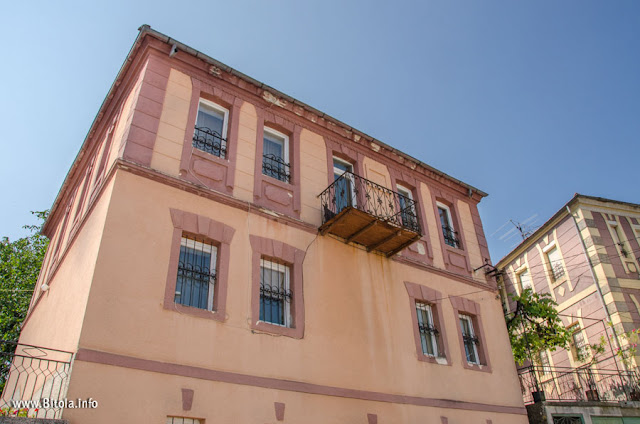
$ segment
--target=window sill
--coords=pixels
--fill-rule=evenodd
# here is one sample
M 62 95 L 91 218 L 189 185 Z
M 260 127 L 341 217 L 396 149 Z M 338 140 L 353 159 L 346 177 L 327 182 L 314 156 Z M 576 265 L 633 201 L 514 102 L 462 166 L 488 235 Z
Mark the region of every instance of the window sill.
M 258 321 L 250 327 L 257 333 L 266 333 L 298 339 L 303 339 L 303 330 L 293 327 L 287 327 L 276 324 L 269 323 L 264 321 Z
M 183 314 L 192 316 L 198 318 L 202 318 L 209 319 L 221 322 L 224 322 L 226 317 L 218 311 L 207 310 L 199 308 L 184 305 L 173 302 L 170 304 L 165 303 L 164 308 L 165 310 L 169 310 Z
M 467 369 L 475 371 L 491 373 L 492 372 L 491 367 L 485 364 L 478 364 L 470 363 L 465 361 L 463 364 L 464 368 Z
M 449 366 L 452 364 L 448 361 L 448 357 L 437 356 L 439 357 L 422 354 L 421 354 L 419 355 L 418 356 L 418 360 L 424 362 L 436 364 L 441 365 Z
M 222 158 L 213 154 L 199 149 L 193 146 L 192 145 L 193 153 L 193 154 L 203 159 L 212 160 L 219 162 L 222 164 L 227 165 L 229 164 L 228 153 L 226 158 Z
M 278 185 L 288 190 L 291 190 L 292 183 L 284 181 L 271 176 L 266 174 L 262 173 L 262 177 L 266 178 L 268 183 Z

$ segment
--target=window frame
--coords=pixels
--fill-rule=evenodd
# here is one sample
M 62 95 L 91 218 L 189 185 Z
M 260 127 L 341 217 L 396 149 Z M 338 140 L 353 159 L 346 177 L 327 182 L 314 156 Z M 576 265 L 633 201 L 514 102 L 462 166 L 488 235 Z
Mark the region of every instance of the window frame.
M 436 209 L 438 213 L 438 221 L 440 228 L 440 232 L 443 238 L 444 244 L 449 247 L 462 250 L 462 241 L 459 233 L 456 229 L 456 226 L 453 219 L 453 215 L 451 211 L 451 207 L 439 201 L 436 201 Z M 447 219 L 451 232 L 457 235 L 455 239 L 457 243 L 454 243 L 454 245 L 448 243 L 445 234 L 445 229 L 443 228 L 442 221 L 440 214 L 441 209 L 445 211 Z
M 282 272 L 284 276 L 281 289 L 280 290 L 291 293 L 290 276 L 290 268 L 287 264 L 276 261 L 270 258 L 263 257 L 260 261 L 260 272 L 261 278 L 264 274 L 264 269 L 268 268 L 273 272 L 275 267 L 275 272 Z M 291 307 L 292 295 L 289 301 L 282 299 L 282 309 L 283 323 L 281 324 L 272 321 L 268 321 L 260 318 L 260 321 L 272 325 L 278 325 L 290 329 L 293 321 L 291 315 Z M 260 284 L 260 304 L 261 310 L 259 315 L 262 316 L 263 298 L 262 290 L 263 286 L 263 282 L 261 279 Z
M 228 150 L 228 140 L 229 110 L 223 106 L 216 103 L 210 100 L 200 97 L 198 101 L 198 106 L 196 112 L 194 127 L 194 134 L 192 138 L 192 143 L 193 147 L 201 152 L 206 153 L 223 160 L 228 160 L 229 153 Z M 223 119 L 222 134 L 220 135 L 221 143 L 220 155 L 217 155 L 212 152 L 198 148 L 197 146 L 193 145 L 193 138 L 195 138 L 195 131 L 197 126 L 198 118 L 202 105 L 223 114 Z M 221 155 L 224 149 L 225 154 Z
M 463 331 L 462 324 L 463 321 L 468 324 L 469 332 L 467 336 L 477 339 L 476 333 L 473 324 L 473 320 L 472 316 L 465 314 L 458 314 L 460 328 L 462 335 L 463 339 L 464 353 L 468 364 L 473 365 L 481 365 L 478 346 L 479 342 L 472 341 L 473 352 L 472 352 L 475 357 L 474 361 L 469 360 L 469 355 L 467 352 L 467 348 L 468 342 L 465 342 L 464 339 L 465 335 Z
M 400 217 L 403 225 L 404 225 L 408 228 L 415 228 L 413 227 L 421 228 L 419 215 L 418 214 L 417 203 L 414 197 L 414 190 L 400 183 L 396 183 L 396 190 L 398 194 L 403 196 L 407 198 L 413 202 L 411 206 L 411 212 L 416 221 L 413 225 L 409 223 L 405 223 L 405 218 L 402 212 L 402 205 L 399 198 Z
M 210 275 L 212 270 L 214 270 L 214 277 L 213 282 L 209 282 L 207 294 L 207 308 L 202 308 L 179 302 L 175 298 L 178 293 L 177 289 L 178 281 L 176 283 L 176 289 L 174 297 L 174 302 L 183 306 L 184 307 L 191 307 L 211 311 L 215 311 L 214 301 L 216 293 L 216 285 L 218 274 L 218 245 L 214 242 L 206 240 L 201 237 L 192 236 L 187 233 L 183 233 L 181 238 L 180 247 L 180 253 L 182 253 L 182 247 L 200 252 L 205 252 L 204 246 L 208 246 L 211 248 L 210 255 L 209 265 Z M 176 278 L 178 280 L 180 270 L 179 266 Z M 189 240 L 193 241 L 193 246 L 188 245 Z M 180 293 L 180 297 L 182 298 L 182 293 Z
M 532 274 L 527 266 L 524 266 L 516 271 L 516 281 L 521 294 L 525 289 L 526 289 L 522 281 L 522 276 L 523 274 L 527 274 L 529 279 L 529 287 L 526 288 L 532 288 L 532 291 L 534 291 L 533 286 Z
M 304 338 L 305 320 L 302 263 L 304 256 L 303 250 L 276 240 L 254 235 L 249 235 L 252 252 L 252 262 L 251 273 L 252 277 L 251 298 L 251 329 L 260 332 L 275 334 L 298 339 Z M 290 279 L 289 285 L 291 292 L 291 301 L 290 305 L 291 325 L 287 327 L 260 320 L 260 296 L 261 262 L 264 258 L 290 267 Z
M 449 296 L 450 301 L 454 311 L 455 316 L 458 318 L 456 324 L 461 357 L 462 366 L 467 369 L 492 373 L 492 368 L 489 355 L 489 344 L 484 332 L 481 309 L 479 303 L 465 297 Z M 467 360 L 461 325 L 460 324 L 460 315 L 468 316 L 472 322 L 474 335 L 478 340 L 477 345 L 476 343 L 478 363 L 469 363 Z
M 262 164 L 262 175 L 269 177 L 286 184 L 291 184 L 293 179 L 291 163 L 289 153 L 289 148 L 290 140 L 288 135 L 266 125 L 263 127 L 263 141 Z M 264 144 L 266 139 L 267 139 L 269 134 L 273 137 L 282 139 L 283 151 L 283 155 L 282 160 L 288 169 L 288 178 L 282 179 L 272 176 L 274 175 L 265 174 L 264 168 L 265 152 Z M 279 140 L 268 139 L 272 142 L 279 142 Z
M 439 331 L 435 324 L 433 316 L 433 309 L 430 303 L 422 301 L 416 301 L 415 305 L 421 342 L 422 351 L 424 355 L 436 358 L 439 357 L 438 337 L 433 331 L 428 332 L 428 334 L 423 333 L 420 328 L 421 325 L 425 326 L 425 316 L 426 318 L 426 326 L 429 326 L 439 333 Z M 430 340 L 433 352 L 425 351 L 425 347 L 428 349 L 429 342 Z M 424 311 L 426 314 L 418 314 L 418 311 Z
M 169 209 L 173 228 L 170 247 L 170 256 L 167 274 L 163 306 L 165 310 L 174 311 L 200 318 L 212 319 L 221 322 L 226 320 L 226 303 L 230 258 L 230 246 L 235 232 L 235 228 L 201 215 L 176 209 Z M 211 310 L 188 306 L 175 302 L 175 294 L 177 281 L 180 251 L 183 234 L 201 238 L 217 246 L 216 259 L 217 261 L 215 291 Z
M 554 240 L 542 249 L 544 256 L 545 263 L 549 270 L 548 276 L 552 283 L 555 284 L 565 281 L 567 277 L 567 270 L 563 261 L 562 255 L 558 245 L 555 240 Z M 551 261 L 550 253 L 556 252 L 558 256 L 557 260 Z M 561 274 L 554 269 L 554 262 L 556 267 L 562 268 Z
M 332 168 L 333 166 L 333 183 L 339 178 L 346 172 L 350 172 L 354 176 L 354 164 L 333 155 Z M 355 188 L 355 180 L 352 175 L 351 177 L 347 177 L 350 182 L 350 204 L 345 205 L 345 207 L 357 207 L 358 201 Z M 336 162 L 337 162 L 350 169 L 344 170 L 336 167 Z M 337 204 L 335 213 L 339 213 L 344 207 L 337 211 Z

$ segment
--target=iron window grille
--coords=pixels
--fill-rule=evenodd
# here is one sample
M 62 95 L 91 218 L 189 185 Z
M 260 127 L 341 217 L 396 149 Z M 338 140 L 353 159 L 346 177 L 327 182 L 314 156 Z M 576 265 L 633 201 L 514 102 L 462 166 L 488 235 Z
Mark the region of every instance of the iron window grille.
M 263 164 L 262 166 L 263 174 L 284 182 L 289 183 L 291 179 L 290 168 L 290 164 L 285 162 L 283 159 L 273 154 L 264 154 L 263 157 Z
M 414 201 L 410 190 L 398 185 L 398 202 L 400 209 L 400 213 L 401 221 L 404 226 L 408 228 L 419 228 L 417 217 L 417 214 Z
M 460 241 L 458 235 L 458 233 L 454 230 L 452 220 L 450 209 L 446 206 L 438 203 L 438 211 L 441 224 L 442 232 L 445 244 L 455 248 L 460 248 Z
M 166 422 L 166 424 L 200 424 L 203 422 L 199 419 L 190 418 L 182 417 L 176 417 L 168 416 Z
M 290 269 L 287 265 L 269 260 L 261 259 L 260 270 L 260 321 L 285 327 L 292 327 L 291 310 L 292 292 L 290 288 Z
M 207 310 L 213 310 L 214 298 L 214 288 L 216 279 L 217 247 L 211 243 L 188 236 L 183 236 L 181 242 L 174 302 L 186 306 L 194 307 Z
M 472 317 L 465 315 L 460 315 L 459 318 L 461 328 L 463 343 L 465 349 L 466 359 L 469 364 L 480 364 L 479 359 L 478 350 L 479 340 L 475 334 L 473 326 Z
M 323 212 L 323 224 L 329 221 L 345 209 L 351 207 L 365 212 L 393 225 L 421 234 L 421 230 L 416 213 L 416 204 L 414 200 L 400 194 L 349 171 L 344 171 L 340 176 L 336 176 L 336 163 L 334 159 L 334 174 L 335 180 L 319 195 Z M 402 203 L 405 207 L 401 208 Z
M 221 158 L 225 159 L 227 155 L 227 142 L 226 137 L 228 117 L 228 111 L 220 106 L 202 99 L 199 104 L 199 106 L 192 143 L 193 147 Z
M 577 415 L 575 416 L 552 416 L 553 422 L 553 424 L 583 424 L 582 416 L 581 415 Z
M 438 341 L 439 332 L 434 323 L 432 309 L 430 305 L 422 302 L 416 302 L 416 309 L 418 324 L 418 328 L 420 335 L 423 355 L 435 357 L 439 356 Z
M 559 280 L 565 274 L 565 270 L 562 263 L 559 261 L 554 261 L 551 266 L 552 272 L 552 273 L 554 280 Z
M 576 355 L 576 359 L 582 360 L 586 359 L 589 355 L 589 350 L 588 345 L 584 337 L 582 330 L 578 324 L 577 324 L 570 328 L 572 332 L 572 340 Z

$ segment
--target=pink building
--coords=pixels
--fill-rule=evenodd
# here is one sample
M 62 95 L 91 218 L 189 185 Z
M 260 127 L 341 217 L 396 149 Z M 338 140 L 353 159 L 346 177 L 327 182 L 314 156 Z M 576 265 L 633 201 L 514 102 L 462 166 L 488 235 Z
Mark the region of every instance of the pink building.
M 20 342 L 73 353 L 72 369 L 58 391 L 71 399 L 90 397 L 98 401 L 98 408 L 54 410 L 71 423 L 143 422 L 148 423 L 330 423 L 527 423 L 495 281 L 483 272 L 489 256 L 477 205 L 486 194 L 146 26 L 142 27 L 59 193 L 44 229 L 51 242 Z M 36 384 L 30 392 L 44 393 Z

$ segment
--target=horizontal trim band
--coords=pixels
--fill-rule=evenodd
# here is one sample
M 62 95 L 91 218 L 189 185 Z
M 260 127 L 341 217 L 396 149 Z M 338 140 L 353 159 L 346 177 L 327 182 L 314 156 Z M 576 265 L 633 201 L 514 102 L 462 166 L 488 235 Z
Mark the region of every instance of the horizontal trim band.
M 266 377 L 255 376 L 225 371 L 214 370 L 191 366 L 168 363 L 81 348 L 76 355 L 75 359 L 80 361 L 115 366 L 139 370 L 219 382 L 295 392 L 381 402 L 443 408 L 522 415 L 526 415 L 525 407 L 495 405 L 446 399 L 429 398 L 367 391 L 321 385 L 310 383 Z

